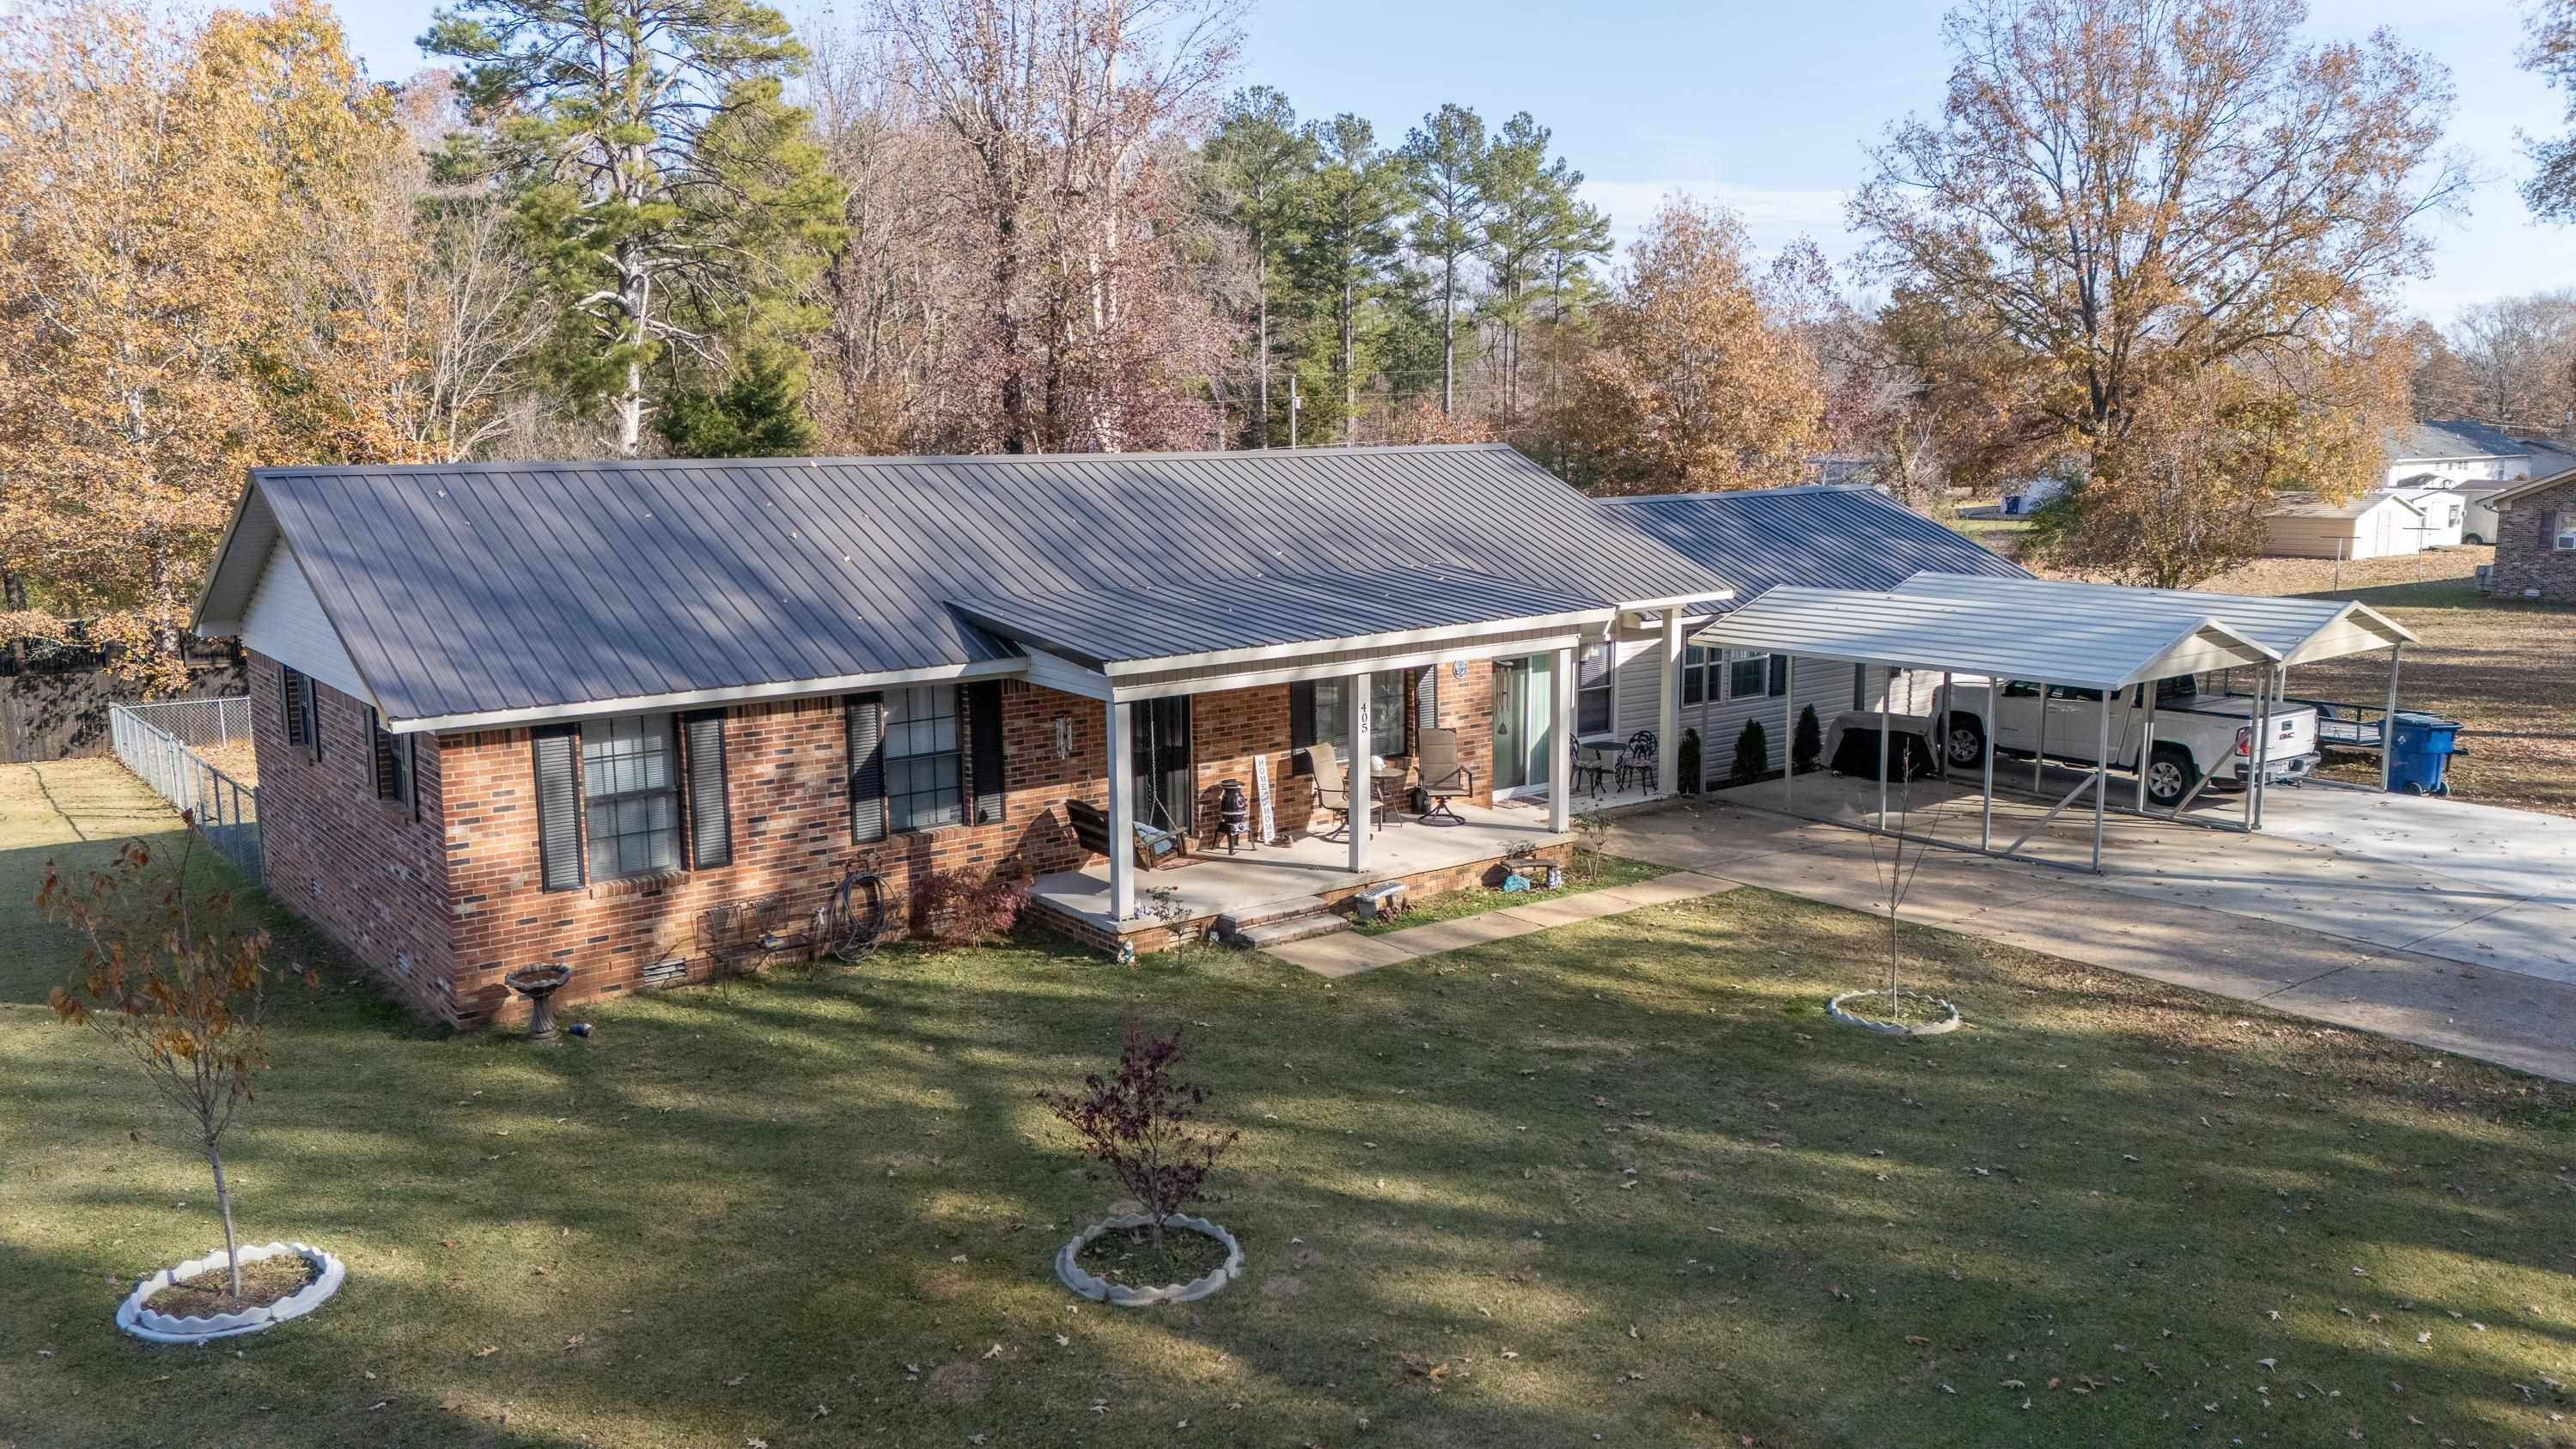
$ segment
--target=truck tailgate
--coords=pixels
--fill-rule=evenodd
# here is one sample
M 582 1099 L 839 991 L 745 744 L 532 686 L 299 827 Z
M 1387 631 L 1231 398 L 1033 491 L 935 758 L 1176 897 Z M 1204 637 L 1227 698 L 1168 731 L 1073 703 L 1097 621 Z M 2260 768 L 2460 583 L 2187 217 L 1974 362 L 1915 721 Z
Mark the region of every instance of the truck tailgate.
M 2318 746 L 2318 721 L 2314 708 L 2304 705 L 2275 702 L 2261 758 L 2266 763 L 2285 761 L 2316 753 Z M 2200 696 L 2181 708 L 2188 713 L 2229 717 L 2250 726 L 2258 701 L 2246 695 Z

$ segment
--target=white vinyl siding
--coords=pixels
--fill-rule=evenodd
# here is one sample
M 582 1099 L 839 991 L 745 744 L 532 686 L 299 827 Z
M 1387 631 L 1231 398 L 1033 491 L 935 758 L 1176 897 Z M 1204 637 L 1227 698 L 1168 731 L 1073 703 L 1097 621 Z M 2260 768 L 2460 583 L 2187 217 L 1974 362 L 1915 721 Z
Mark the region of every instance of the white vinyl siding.
M 1714 699 L 1680 706 L 1680 727 L 1701 732 L 1703 781 L 1712 786 L 1724 782 L 1731 766 L 1736 738 L 1747 719 L 1760 718 L 1767 734 L 1772 768 L 1779 768 L 1788 744 L 1783 732 L 1792 723 L 1781 696 L 1765 694 L 1751 698 Z M 1660 646 L 1652 642 L 1624 642 L 1617 677 L 1617 733 L 1623 738 L 1639 730 L 1656 730 L 1659 698 L 1655 669 Z M 1798 711 L 1814 705 L 1822 732 L 1829 735 L 1834 716 L 1854 708 L 1854 665 L 1803 658 L 1796 663 L 1792 698 Z M 1899 713 L 1928 711 L 1941 678 L 1938 673 L 1900 672 L 1890 708 Z M 1880 671 L 1872 668 L 1861 682 L 1861 708 L 1875 709 L 1878 703 Z M 1730 671 L 1722 662 L 1711 671 L 1712 680 L 1724 680 Z
M 283 542 L 273 548 L 244 610 L 241 636 L 244 647 L 309 675 L 343 693 L 365 701 L 372 698 L 322 610 L 313 588 Z

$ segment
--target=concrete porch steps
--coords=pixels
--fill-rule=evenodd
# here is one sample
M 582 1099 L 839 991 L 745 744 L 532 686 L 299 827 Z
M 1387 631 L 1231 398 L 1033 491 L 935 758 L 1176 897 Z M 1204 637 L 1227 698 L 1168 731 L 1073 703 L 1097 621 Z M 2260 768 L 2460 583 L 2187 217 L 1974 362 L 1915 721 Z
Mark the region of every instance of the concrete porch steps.
M 1310 895 L 1271 902 L 1218 916 L 1217 928 L 1220 939 L 1258 949 L 1307 939 L 1348 928 L 1348 918 L 1333 910 L 1322 898 Z

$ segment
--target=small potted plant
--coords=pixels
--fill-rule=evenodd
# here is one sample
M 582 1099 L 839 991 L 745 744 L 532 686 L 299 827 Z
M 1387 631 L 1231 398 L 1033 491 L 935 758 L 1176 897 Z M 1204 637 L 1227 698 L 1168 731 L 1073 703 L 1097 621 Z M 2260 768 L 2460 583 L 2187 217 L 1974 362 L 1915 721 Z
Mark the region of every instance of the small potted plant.
M 1205 1199 L 1205 1185 L 1218 1159 L 1239 1138 L 1237 1131 L 1215 1132 L 1196 1125 L 1208 1091 L 1176 1080 L 1172 1071 L 1182 1056 L 1181 1033 L 1151 1038 L 1131 1019 L 1115 1076 L 1088 1075 L 1080 1092 L 1039 1091 L 1036 1098 L 1080 1137 L 1084 1151 L 1109 1168 L 1141 1206 L 1141 1211 L 1104 1217 L 1073 1237 L 1056 1254 L 1056 1275 L 1073 1291 L 1089 1299 L 1131 1307 L 1201 1300 L 1243 1272 L 1244 1254 L 1231 1232 L 1208 1219 L 1181 1214 L 1182 1207 Z M 1150 1269 L 1148 1284 L 1120 1282 L 1132 1265 Z
M 301 1243 L 239 1244 L 221 1147 L 223 1135 L 253 1094 L 253 1076 L 268 1066 L 262 1029 L 271 998 L 268 932 L 243 925 L 228 891 L 192 891 L 190 868 L 199 833 L 190 814 L 187 840 L 161 881 L 150 849 L 138 840 L 124 843 L 110 868 L 67 880 L 48 862 L 39 908 L 81 940 L 81 957 L 70 979 L 50 993 L 50 1006 L 64 1022 L 88 1027 L 137 1062 L 160 1096 L 181 1119 L 185 1138 L 208 1164 L 224 1237 L 223 1249 L 145 1277 L 119 1306 L 115 1321 L 129 1334 L 155 1342 L 192 1343 L 264 1330 L 315 1309 L 339 1289 L 346 1271 L 336 1256 Z

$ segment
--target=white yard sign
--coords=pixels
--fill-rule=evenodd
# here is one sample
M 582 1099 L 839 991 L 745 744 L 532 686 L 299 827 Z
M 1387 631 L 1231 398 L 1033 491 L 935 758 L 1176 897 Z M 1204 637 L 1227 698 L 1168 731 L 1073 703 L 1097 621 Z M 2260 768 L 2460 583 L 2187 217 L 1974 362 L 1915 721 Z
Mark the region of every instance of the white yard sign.
M 1254 767 L 1258 817 L 1258 841 L 1264 845 L 1273 844 L 1275 832 L 1271 775 L 1266 755 L 1255 754 Z

